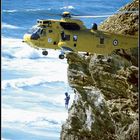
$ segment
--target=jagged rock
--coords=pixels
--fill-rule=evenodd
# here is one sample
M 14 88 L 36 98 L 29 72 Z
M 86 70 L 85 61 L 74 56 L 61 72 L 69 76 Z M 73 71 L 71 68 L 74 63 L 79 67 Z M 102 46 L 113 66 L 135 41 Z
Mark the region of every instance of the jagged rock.
M 136 35 L 138 34 L 138 21 L 139 19 L 138 14 L 134 13 L 124 13 L 123 15 L 121 12 L 124 11 L 138 11 L 139 7 L 139 0 L 135 0 L 133 1 L 131 2 L 133 3 L 130 3 L 123 7 L 118 11 L 120 11 L 121 14 L 117 14 L 110 17 L 106 20 L 99 26 L 99 29 L 109 32 L 108 31 L 110 32 L 123 34 Z
M 132 50 L 127 51 L 119 50 L 119 51 L 109 56 L 95 55 L 83 56 L 79 54 L 73 53 L 67 54 L 68 68 L 68 78 L 69 84 L 74 90 L 75 94 L 75 98 L 71 107 L 68 112 L 68 117 L 66 121 L 62 126 L 61 136 L 60 139 L 63 140 L 138 140 L 138 69 L 137 65 L 138 59 L 137 50 L 131 51 Z M 138 21 L 135 14 L 126 14 L 124 15 L 116 15 L 112 17 L 103 23 L 100 28 L 118 33 L 131 34 L 137 34 L 138 28 Z M 129 4 L 120 10 L 133 10 L 138 9 L 138 0 L 136 0 Z M 120 27 L 120 23 L 124 23 L 122 27 Z

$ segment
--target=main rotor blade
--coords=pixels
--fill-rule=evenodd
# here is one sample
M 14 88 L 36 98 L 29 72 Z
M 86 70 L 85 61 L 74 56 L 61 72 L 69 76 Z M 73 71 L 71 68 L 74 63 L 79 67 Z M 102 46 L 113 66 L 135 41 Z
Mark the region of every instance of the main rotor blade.
M 104 18 L 115 15 L 116 14 L 124 14 L 131 13 L 135 13 L 139 15 L 139 11 L 123 11 L 121 12 L 116 12 L 112 14 L 104 15 L 96 15 L 98 16 L 92 15 L 87 16 L 85 15 L 86 16 L 78 15 L 73 15 L 72 13 L 72 17 L 75 18 Z
M 111 16 L 113 15 L 101 15 L 97 16 L 71 16 L 74 18 L 102 18 Z

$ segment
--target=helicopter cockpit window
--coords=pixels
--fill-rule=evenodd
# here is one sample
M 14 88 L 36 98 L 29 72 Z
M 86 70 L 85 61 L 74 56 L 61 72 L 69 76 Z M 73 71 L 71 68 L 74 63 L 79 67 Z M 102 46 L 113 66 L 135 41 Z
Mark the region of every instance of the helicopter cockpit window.
M 39 28 L 36 26 L 32 27 L 31 29 L 29 29 L 28 33 L 31 34 L 36 32 Z
M 29 29 L 28 33 L 31 34 L 36 33 L 40 33 L 41 29 L 40 27 L 36 26 L 32 27 L 31 29 Z
M 80 30 L 80 26 L 79 25 L 75 23 L 65 22 L 60 22 L 60 24 L 64 29 L 69 30 Z
M 42 36 L 45 36 L 46 34 L 46 33 L 45 29 L 42 28 L 38 26 L 35 26 L 31 28 L 28 32 L 30 35 L 31 33 L 31 39 L 37 40 L 38 39 Z
M 46 30 L 42 29 L 40 31 L 40 35 L 45 36 L 46 34 Z
M 28 32 L 29 34 L 33 34 L 44 35 L 46 34 L 46 32 L 43 28 L 36 26 L 34 27 L 32 27 Z

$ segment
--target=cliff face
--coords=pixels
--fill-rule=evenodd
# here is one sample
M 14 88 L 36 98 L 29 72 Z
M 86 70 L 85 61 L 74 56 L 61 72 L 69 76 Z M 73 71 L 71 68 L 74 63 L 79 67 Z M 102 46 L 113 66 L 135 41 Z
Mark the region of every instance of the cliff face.
M 137 53 L 137 49 L 126 51 L 120 50 L 113 53 L 109 56 L 95 55 L 84 56 L 74 53 L 70 53 L 67 55 L 68 65 L 69 63 L 68 72 L 68 76 L 69 84 L 74 90 L 75 94 L 75 98 L 71 107 L 68 112 L 68 118 L 65 124 L 62 125 L 61 140 L 138 140 L 138 71 L 137 62 L 138 58 Z M 125 34 L 137 34 L 138 30 L 138 15 L 128 13 L 130 14 L 116 15 L 111 17 L 98 27 L 102 29 L 113 32 Z M 136 0 L 129 4 L 120 10 L 133 10 L 138 9 L 138 0 Z M 124 25 L 121 28 L 121 23 Z M 129 27 L 127 26 L 129 23 Z
M 112 16 L 105 21 L 104 23 L 100 25 L 100 29 L 106 31 L 117 33 L 124 34 L 137 35 L 138 33 L 138 22 L 139 18 L 137 13 L 129 13 L 129 12 L 125 14 L 123 14 L 120 12 L 129 11 L 138 11 L 139 7 L 139 2 L 138 0 L 134 0 L 132 3 L 128 4 L 120 9 L 118 13 L 120 13 L 122 14 L 117 14 L 113 16 Z

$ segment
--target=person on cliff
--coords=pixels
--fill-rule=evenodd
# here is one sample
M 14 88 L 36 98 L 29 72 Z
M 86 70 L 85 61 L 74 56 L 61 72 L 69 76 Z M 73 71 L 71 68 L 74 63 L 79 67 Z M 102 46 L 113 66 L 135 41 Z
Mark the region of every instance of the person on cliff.
M 65 106 L 67 110 L 68 108 L 69 101 L 70 99 L 70 95 L 68 95 L 67 91 L 65 94 L 66 98 L 64 99 L 65 101 Z

